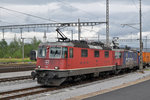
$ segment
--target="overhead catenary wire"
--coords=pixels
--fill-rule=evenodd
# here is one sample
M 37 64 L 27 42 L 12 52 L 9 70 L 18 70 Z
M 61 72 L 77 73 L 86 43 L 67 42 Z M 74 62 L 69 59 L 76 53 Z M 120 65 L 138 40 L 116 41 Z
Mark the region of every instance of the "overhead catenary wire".
M 2 22 L 8 24 L 13 24 L 15 23 L 8 22 L 4 20 L 0 20 L 0 22 Z
M 132 0 L 134 6 L 138 9 L 138 8 L 134 0 Z
M 69 3 L 61 0 L 55 0 L 62 3 L 66 5 L 64 6 L 69 6 L 69 7 L 77 9 L 83 12 L 89 16 L 93 17 L 93 14 L 95 13 L 91 13 L 89 12 L 84 10 L 77 7 L 75 7 Z
M 38 16 L 27 13 L 22 12 L 10 9 L 3 7 L 0 6 L 0 9 L 2 9 L 14 12 L 28 16 L 29 16 L 40 19 L 48 21 L 57 22 L 57 21 L 50 19 Z
M 12 17 L 13 19 L 17 19 L 18 18 L 18 14 L 17 16 L 14 12 L 11 12 L 7 10 L 3 11 L 3 14 L 7 14 L 7 15 Z M 23 16 L 19 16 L 20 19 L 23 19 Z M 3 8 L 3 10 L 4 10 L 4 9 Z M 15 22 L 15 24 L 16 24 L 16 23 Z

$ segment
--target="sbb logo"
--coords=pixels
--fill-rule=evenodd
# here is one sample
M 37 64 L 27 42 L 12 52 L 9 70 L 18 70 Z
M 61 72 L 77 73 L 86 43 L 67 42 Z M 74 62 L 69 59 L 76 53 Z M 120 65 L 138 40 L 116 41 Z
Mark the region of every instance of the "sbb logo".
M 49 60 L 45 60 L 45 65 L 48 65 L 49 64 Z

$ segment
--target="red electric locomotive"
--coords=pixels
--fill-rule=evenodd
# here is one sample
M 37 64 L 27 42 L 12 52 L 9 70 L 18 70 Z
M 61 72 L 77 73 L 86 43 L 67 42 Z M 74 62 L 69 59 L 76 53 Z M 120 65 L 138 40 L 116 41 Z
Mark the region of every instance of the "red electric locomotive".
M 130 66 L 130 62 L 126 63 L 125 63 L 129 57 L 125 57 L 124 52 L 126 51 L 124 50 L 111 50 L 113 49 L 107 47 L 102 43 L 98 42 L 88 43 L 85 41 L 61 41 L 57 42 L 43 43 L 39 45 L 37 62 L 35 71 L 33 73 L 32 71 L 32 76 L 37 79 L 38 84 L 53 86 L 58 86 L 66 80 L 71 78 L 72 79 L 76 79 L 74 78 L 80 77 L 82 78 L 87 76 L 88 75 L 92 75 L 96 77 L 99 76 L 100 72 L 106 72 L 111 71 L 116 72 L 123 68 L 127 68 L 132 66 Z M 133 65 L 137 67 L 137 63 Z M 124 65 L 124 66 L 121 65 L 125 64 Z

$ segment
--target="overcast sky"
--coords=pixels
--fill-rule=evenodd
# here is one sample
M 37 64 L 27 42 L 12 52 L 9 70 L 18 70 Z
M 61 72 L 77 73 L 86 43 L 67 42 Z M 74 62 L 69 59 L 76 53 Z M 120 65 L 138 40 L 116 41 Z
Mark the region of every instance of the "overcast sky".
M 79 17 L 81 21 L 105 21 L 106 2 L 105 1 L 107 0 L 0 0 L 0 7 L 4 7 L 9 9 L 34 15 L 59 22 L 76 22 Z M 139 0 L 110 0 L 110 38 L 114 37 L 127 38 L 133 38 L 137 39 L 139 36 L 139 31 L 129 27 L 122 27 L 121 24 L 132 23 L 139 23 Z M 0 26 L 7 25 L 19 24 L 42 23 L 50 23 L 53 21 L 48 21 L 39 19 L 13 12 L 0 8 Z M 150 5 L 150 0 L 142 0 L 142 6 L 143 34 L 143 39 L 147 35 L 149 39 L 150 37 Z M 83 37 L 83 39 L 90 39 L 89 37 L 94 38 L 92 37 L 97 37 L 97 33 L 98 35 L 99 33 L 101 38 L 105 38 L 105 25 L 98 25 L 100 26 L 88 27 L 82 27 L 82 32 L 81 37 Z M 34 36 L 42 40 L 43 36 L 43 29 L 40 30 L 42 31 L 36 30 L 37 31 L 33 33 L 31 29 L 29 33 L 24 31 L 23 36 L 26 38 L 31 38 Z M 5 35 L 5 39 L 9 42 L 14 37 L 14 33 L 19 38 L 20 37 L 20 33 L 15 33 L 18 30 L 16 30 L 11 32 L 8 29 Z M 49 28 L 47 32 L 48 41 L 49 40 L 50 40 L 54 41 L 56 38 L 56 34 L 55 29 Z M 70 34 L 70 30 L 72 30 L 72 28 L 66 28 L 62 30 L 68 37 L 72 36 Z M 74 33 L 75 33 L 74 38 L 77 39 L 77 34 L 76 27 Z M 0 34 L 0 39 L 2 39 L 2 34 Z M 137 25 L 135 25 L 136 28 L 140 27 Z

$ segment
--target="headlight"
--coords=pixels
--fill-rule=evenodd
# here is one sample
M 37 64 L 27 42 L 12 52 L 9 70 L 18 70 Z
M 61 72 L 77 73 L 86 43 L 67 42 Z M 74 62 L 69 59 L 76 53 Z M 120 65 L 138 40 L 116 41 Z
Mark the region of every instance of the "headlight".
M 38 66 L 38 69 L 42 68 L 40 67 L 42 66 Z
M 54 69 L 58 69 L 60 68 L 56 66 L 55 68 L 54 66 Z

